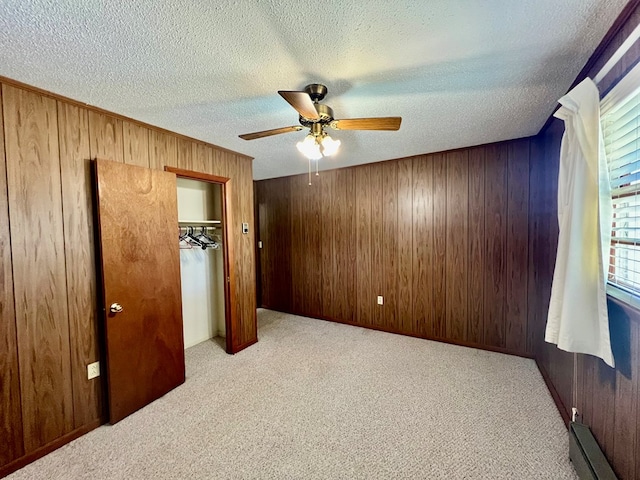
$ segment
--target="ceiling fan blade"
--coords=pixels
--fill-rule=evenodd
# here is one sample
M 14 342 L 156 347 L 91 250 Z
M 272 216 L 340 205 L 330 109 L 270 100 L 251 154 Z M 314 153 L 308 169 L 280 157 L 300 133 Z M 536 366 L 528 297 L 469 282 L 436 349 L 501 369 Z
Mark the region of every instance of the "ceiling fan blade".
M 319 120 L 320 118 L 312 100 L 308 93 L 300 91 L 278 91 L 279 94 L 303 117 L 310 120 Z
M 299 131 L 303 129 L 303 127 L 299 125 L 293 126 L 263 131 L 251 133 L 247 134 L 239 135 L 239 137 L 245 140 L 251 140 L 279 134 L 287 133 L 295 131 Z
M 377 117 L 373 118 L 366 118 L 344 119 L 336 120 L 330 123 L 331 127 L 337 130 L 382 130 L 395 131 L 399 129 L 402 119 L 401 117 Z

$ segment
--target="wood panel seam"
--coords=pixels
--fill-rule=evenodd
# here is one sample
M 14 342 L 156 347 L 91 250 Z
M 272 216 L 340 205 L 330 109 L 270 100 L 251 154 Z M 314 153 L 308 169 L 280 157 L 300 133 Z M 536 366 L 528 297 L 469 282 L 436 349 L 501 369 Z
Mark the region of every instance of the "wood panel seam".
M 24 423 L 22 407 L 23 400 L 22 389 L 22 378 L 20 374 L 20 351 L 18 337 L 17 318 L 15 308 L 16 291 L 15 282 L 15 267 L 13 247 L 13 238 L 11 234 L 12 226 L 10 213 L 9 190 L 8 155 L 6 137 L 7 121 L 6 116 L 6 110 L 4 107 L 4 84 L 0 82 L 0 112 L 2 116 L 2 131 L 1 131 L 3 147 L 3 157 L 5 164 L 5 189 L 4 193 L 7 199 L 6 214 L 8 233 L 7 241 L 8 241 L 11 266 L 11 276 L 12 280 L 11 289 L 11 300 L 13 304 L 14 328 L 14 340 L 16 347 L 15 356 L 16 360 L 17 392 L 20 417 L 20 424 L 22 429 L 20 441 L 23 455 L 26 450 L 26 445 L 24 439 Z
M 60 191 L 62 222 L 62 231 L 63 255 L 65 259 L 64 266 L 64 273 L 65 287 L 67 294 L 66 298 L 67 310 L 67 322 L 69 326 L 67 333 L 69 345 L 72 345 L 72 338 L 70 325 L 71 317 L 70 313 L 71 309 L 69 290 L 68 271 L 68 266 L 66 260 L 67 246 L 67 226 L 65 220 L 64 186 L 62 178 L 63 174 L 62 170 L 61 149 L 61 129 L 59 125 L 57 129 L 58 135 L 58 170 L 60 177 Z M 74 367 L 70 354 L 69 357 L 69 370 L 71 373 L 71 395 L 73 400 L 75 386 L 73 381 L 74 375 L 73 371 Z M 74 400 L 71 403 L 71 412 L 73 420 L 73 424 L 75 427 L 75 422 L 76 406 Z M 55 118 L 57 124 L 59 121 L 59 103 L 56 99 L 55 103 L 56 107 L 56 113 Z

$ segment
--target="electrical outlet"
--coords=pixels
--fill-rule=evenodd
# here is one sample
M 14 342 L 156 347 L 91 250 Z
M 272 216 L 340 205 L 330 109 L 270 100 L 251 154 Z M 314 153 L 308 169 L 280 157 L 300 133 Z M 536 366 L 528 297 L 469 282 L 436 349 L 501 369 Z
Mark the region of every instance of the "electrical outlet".
M 571 421 L 574 422 L 580 422 L 580 414 L 577 408 L 576 407 L 572 407 L 572 417 Z
M 258 248 L 261 249 L 263 248 L 263 244 L 262 241 L 258 241 Z
M 379 305 L 383 305 L 383 296 L 379 295 L 381 296 L 377 296 L 377 304 Z
M 87 366 L 87 371 L 88 379 L 92 379 L 98 377 L 100 374 L 100 367 L 99 362 L 95 362 L 90 364 Z

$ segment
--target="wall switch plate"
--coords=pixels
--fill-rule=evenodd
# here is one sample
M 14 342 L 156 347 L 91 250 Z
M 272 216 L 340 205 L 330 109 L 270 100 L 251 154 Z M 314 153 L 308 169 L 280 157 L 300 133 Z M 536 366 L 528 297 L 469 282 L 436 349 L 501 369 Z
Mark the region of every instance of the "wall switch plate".
M 244 222 L 242 224 L 242 233 L 244 234 L 248 234 L 249 232 L 249 224 Z
M 87 367 L 87 371 L 88 379 L 92 379 L 98 377 L 100 374 L 100 369 L 99 362 L 100 361 L 89 364 Z
M 263 248 L 263 244 L 262 241 L 258 241 L 258 248 L 261 249 Z
M 377 304 L 379 305 L 383 305 L 383 296 L 377 296 Z

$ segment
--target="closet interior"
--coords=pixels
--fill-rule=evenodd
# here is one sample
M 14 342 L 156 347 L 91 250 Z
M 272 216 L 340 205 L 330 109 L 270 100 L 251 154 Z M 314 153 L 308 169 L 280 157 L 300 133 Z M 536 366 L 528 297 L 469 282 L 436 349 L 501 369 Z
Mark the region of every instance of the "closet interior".
M 222 202 L 222 184 L 177 177 L 178 216 L 179 222 L 178 230 L 180 254 L 184 344 L 185 349 L 213 338 L 226 336 L 225 317 L 224 263 L 223 228 L 224 224 Z

